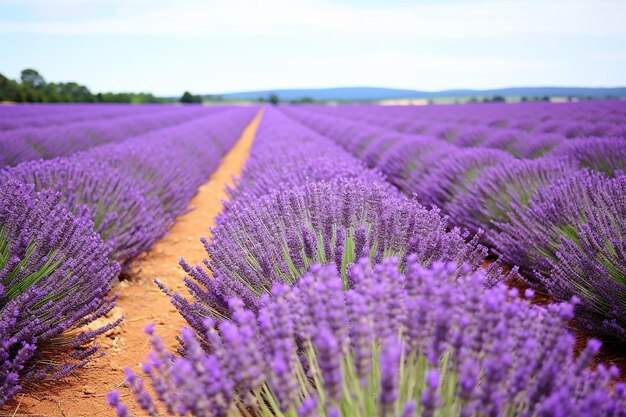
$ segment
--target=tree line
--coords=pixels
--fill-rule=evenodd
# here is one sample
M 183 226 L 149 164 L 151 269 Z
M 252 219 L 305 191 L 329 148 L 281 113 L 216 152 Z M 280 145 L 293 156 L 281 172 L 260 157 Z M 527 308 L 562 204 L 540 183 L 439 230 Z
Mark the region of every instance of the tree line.
M 0 73 L 0 102 L 4 101 L 40 103 L 60 103 L 64 102 L 89 103 L 158 103 L 172 101 L 156 97 L 150 93 L 92 93 L 86 86 L 73 82 L 47 82 L 39 72 L 33 69 L 25 69 L 21 72 L 20 81 L 10 79 Z

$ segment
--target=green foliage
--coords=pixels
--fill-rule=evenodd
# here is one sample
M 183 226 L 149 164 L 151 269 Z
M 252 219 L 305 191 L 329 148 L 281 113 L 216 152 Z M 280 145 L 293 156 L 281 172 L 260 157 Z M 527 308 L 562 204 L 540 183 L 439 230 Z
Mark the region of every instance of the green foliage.
M 19 102 L 23 101 L 23 93 L 21 89 L 20 84 L 13 80 L 9 79 L 0 73 L 0 101 L 10 101 Z
M 86 86 L 73 82 L 46 82 L 45 78 L 34 69 L 24 69 L 21 73 L 20 82 L 8 78 L 0 73 L 0 101 L 23 102 L 62 103 L 74 102 L 79 103 L 158 103 L 164 101 L 149 93 L 101 93 L 93 94 Z
M 33 89 L 42 89 L 46 87 L 46 82 L 44 78 L 37 71 L 33 69 L 25 69 L 21 72 L 21 76 L 22 86 L 29 87 Z
M 0 287 L 4 288 L 3 300 L 0 300 L 0 306 L 22 294 L 41 279 L 53 273 L 61 264 L 63 260 L 58 258 L 56 250 L 50 253 L 46 262 L 37 270 L 26 276 L 16 279 L 21 272 L 31 260 L 31 256 L 36 248 L 36 244 L 31 242 L 18 263 L 12 267 L 0 281 Z M 0 228 L 0 270 L 4 269 L 12 256 L 15 256 L 11 252 L 11 244 L 6 238 L 6 233 L 4 228 Z
M 196 103 L 201 103 L 203 102 L 202 97 L 198 95 L 194 95 L 187 91 L 186 90 L 180 99 L 181 104 L 182 103 L 189 103 L 187 104 Z
M 302 98 L 288 101 L 291 104 L 311 104 L 315 103 L 315 100 L 313 98 L 309 97 L 302 97 Z
M 506 102 L 506 100 L 504 97 L 500 96 L 495 96 L 490 98 L 488 97 L 484 97 L 482 100 L 483 103 L 485 103 L 500 102 L 498 103 Z
M 302 357 L 308 371 L 302 366 L 296 364 L 296 377 L 300 399 L 310 397 L 312 392 L 318 396 L 316 411 L 319 416 L 327 415 L 327 406 L 341 411 L 341 415 L 373 417 L 382 416 L 401 415 L 404 404 L 412 399 L 416 406 L 416 415 L 422 415 L 423 409 L 421 399 L 427 389 L 425 385 L 426 375 L 429 370 L 434 369 L 440 373 L 440 381 L 437 391 L 440 396 L 440 405 L 437 416 L 458 416 L 463 402 L 457 394 L 459 387 L 457 376 L 449 367 L 450 353 L 444 354 L 438 366 L 431 365 L 423 354 L 412 353 L 406 358 L 400 370 L 397 398 L 392 404 L 384 404 L 380 402 L 381 382 L 381 365 L 380 360 L 381 350 L 386 347 L 372 343 L 371 369 L 364 383 L 359 379 L 354 363 L 354 358 L 351 352 L 347 352 L 342 355 L 341 364 L 344 398 L 340 401 L 331 398 L 325 390 L 322 371 L 317 360 L 318 355 L 310 340 L 305 340 Z M 259 407 L 256 414 L 252 414 L 243 399 L 236 399 L 228 417 L 240 416 L 249 417 L 256 415 L 263 417 L 297 417 L 297 410 L 293 406 L 286 410 L 281 410 L 268 382 L 252 392 L 253 403 Z
M 269 102 L 273 105 L 277 105 L 280 101 L 279 96 L 275 94 L 271 94 L 268 99 Z

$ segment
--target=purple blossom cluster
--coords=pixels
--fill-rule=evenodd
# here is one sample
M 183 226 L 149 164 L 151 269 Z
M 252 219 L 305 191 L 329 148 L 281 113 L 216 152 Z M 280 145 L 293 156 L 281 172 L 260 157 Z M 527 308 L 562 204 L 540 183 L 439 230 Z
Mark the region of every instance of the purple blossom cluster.
M 576 171 L 576 165 L 571 160 L 564 158 L 545 157 L 533 160 L 522 159 L 501 163 L 485 169 L 475 179 L 465 194 L 454 199 L 447 207 L 451 217 L 459 224 L 463 224 L 472 229 L 482 228 L 487 231 L 486 236 L 489 243 L 493 244 L 491 236 L 499 230 L 499 225 L 509 222 L 509 214 L 513 207 L 528 207 L 533 196 L 542 194 L 543 190 L 554 182 Z
M 112 323 L 98 330 L 80 332 L 70 339 L 54 341 L 61 333 L 81 327 L 104 315 L 113 307 L 114 298 L 106 298 L 112 282 L 119 272 L 119 265 L 111 260 L 109 248 L 93 230 L 91 222 L 83 217 L 72 215 L 61 202 L 60 194 L 47 189 L 36 193 L 33 186 L 11 181 L 0 185 L 0 405 L 9 400 L 21 388 L 20 379 L 37 379 L 52 373 L 56 377 L 64 376 L 77 367 L 83 365 L 86 358 L 97 351 L 97 346 L 84 347 L 84 343 L 118 323 Z M 46 345 L 69 355 L 69 360 L 57 365 L 52 361 L 42 361 L 42 349 Z
M 0 171 L 0 344 L 0 404 L 10 400 L 21 387 L 19 380 L 38 378 L 49 375 L 58 379 L 83 364 L 98 348 L 87 344 L 95 336 L 110 329 L 117 321 L 98 330 L 81 332 L 80 328 L 105 314 L 113 307 L 114 299 L 106 296 L 124 265 L 164 235 L 176 216 L 184 212 L 197 189 L 218 165 L 222 156 L 234 143 L 256 112 L 254 108 L 223 108 L 194 116 L 175 110 L 173 116 L 189 120 L 173 126 L 166 110 L 159 109 L 163 124 L 172 126 L 139 134 L 145 126 L 132 127 L 138 135 L 69 155 L 48 160 L 30 161 Z M 43 357 L 43 351 L 63 354 L 70 360 L 54 366 L 58 359 Z M 126 117 L 108 120 L 110 129 Z M 70 123 L 63 126 L 69 129 L 77 125 Z M 150 115 L 156 122 L 160 117 Z
M 336 142 L 370 167 L 378 170 L 394 185 L 406 194 L 415 195 L 421 204 L 437 206 L 456 225 L 474 232 L 485 230 L 481 240 L 506 260 L 521 267 L 529 283 L 564 302 L 575 294 L 582 300 L 576 310 L 579 314 L 577 323 L 585 332 L 625 340 L 623 312 L 626 298 L 623 261 L 619 257 L 623 249 L 626 226 L 618 220 L 624 192 L 614 185 L 620 183 L 626 164 L 626 104 L 607 101 L 594 103 L 550 104 L 439 106 L 420 108 L 375 108 L 364 106 L 283 108 L 283 112 Z M 592 257 L 585 258 L 583 245 L 578 236 L 583 228 L 595 243 Z M 562 197 L 561 205 L 548 216 L 538 206 L 555 206 L 555 192 Z M 598 191 L 591 188 L 585 169 L 596 172 L 594 183 Z M 587 211 L 604 220 L 589 223 Z M 570 184 L 567 192 L 552 184 L 563 182 Z M 599 236 L 607 236 L 608 243 L 602 243 Z
M 626 384 L 610 385 L 618 370 L 600 365 L 594 370 L 588 369 L 601 344 L 592 338 L 577 358 L 573 357 L 574 339 L 563 327 L 573 316 L 573 303 L 555 304 L 545 308 L 533 306 L 519 292 L 501 285 L 485 290 L 483 273 L 454 263 L 436 262 L 425 269 L 416 256 L 408 257 L 404 274 L 399 272 L 397 259 L 389 258 L 373 268 L 365 257 L 348 270 L 352 288 L 342 292 L 343 279 L 334 267 L 316 264 L 292 286 L 276 282 L 260 300 L 259 309 L 251 310 L 238 297 L 227 300 L 231 319 L 206 318 L 201 324 L 207 351 L 191 329 L 182 328 L 183 358 L 168 353 L 151 325 L 146 330 L 151 336 L 153 351 L 142 369 L 157 396 L 149 395 L 144 380 L 127 369 L 127 381 L 139 405 L 148 415 L 157 416 L 163 407 L 168 415 L 219 416 L 508 416 L 626 416 Z M 107 397 L 119 416 L 130 415 L 116 390 Z

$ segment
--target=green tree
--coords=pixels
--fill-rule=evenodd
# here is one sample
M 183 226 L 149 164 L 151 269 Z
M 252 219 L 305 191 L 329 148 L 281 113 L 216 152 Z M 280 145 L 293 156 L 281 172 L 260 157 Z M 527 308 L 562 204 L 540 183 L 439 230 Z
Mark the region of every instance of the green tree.
M 181 103 L 201 103 L 203 99 L 199 96 L 194 95 L 187 91 L 185 91 L 180 100 Z
M 34 69 L 24 69 L 21 73 L 21 80 L 23 85 L 35 89 L 39 89 L 45 87 L 46 83 L 45 79 Z
M 31 102 L 68 102 L 89 103 L 93 102 L 112 103 L 158 103 L 168 101 L 164 99 L 160 99 L 149 93 L 114 93 L 110 92 L 94 94 L 85 86 L 75 82 L 47 83 L 43 76 L 33 69 L 24 69 L 21 73 L 20 82 L 8 78 L 0 74 L 0 101 Z M 192 102 L 202 102 L 201 97 L 190 95 Z
M 23 96 L 20 84 L 15 81 L 8 78 L 1 74 L 0 75 L 0 101 L 10 101 L 19 102 L 23 101 Z
M 280 101 L 279 96 L 275 94 L 270 94 L 268 101 L 273 105 L 277 105 Z

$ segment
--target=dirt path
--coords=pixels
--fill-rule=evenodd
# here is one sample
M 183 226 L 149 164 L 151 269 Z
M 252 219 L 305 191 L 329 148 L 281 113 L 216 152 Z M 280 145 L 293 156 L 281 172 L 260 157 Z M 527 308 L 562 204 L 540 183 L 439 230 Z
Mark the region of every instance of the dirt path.
M 200 187 L 190 206 L 196 209 L 179 217 L 167 236 L 154 245 L 152 249 L 141 255 L 132 264 L 130 277 L 115 288 L 121 295 L 111 317 L 125 316 L 125 322 L 110 334 L 100 337 L 97 343 L 105 347 L 106 355 L 91 362 L 87 368 L 78 371 L 72 376 L 45 389 L 32 387 L 26 389 L 10 404 L 0 409 L 0 415 L 58 416 L 62 417 L 113 416 L 115 412 L 106 404 L 106 394 L 124 383 L 123 368 L 130 367 L 139 374 L 141 365 L 150 350 L 143 328 L 150 322 L 156 322 L 158 332 L 170 348 L 178 346 L 175 337 L 185 322 L 170 303 L 168 298 L 152 282 L 155 277 L 164 282 L 167 287 L 185 293 L 181 278 L 184 274 L 178 265 L 178 260 L 182 255 L 191 264 L 196 264 L 206 257 L 206 253 L 198 238 L 202 236 L 209 237 L 209 227 L 214 226 L 214 218 L 222 208 L 221 201 L 226 199 L 225 187 L 232 182 L 232 176 L 239 176 L 250 149 L 261 115 L 258 114 L 229 153 L 225 156 L 221 165 L 208 182 Z M 132 415 L 143 415 L 133 401 L 125 401 L 131 408 Z M 121 386 L 121 395 L 129 400 L 129 390 Z

